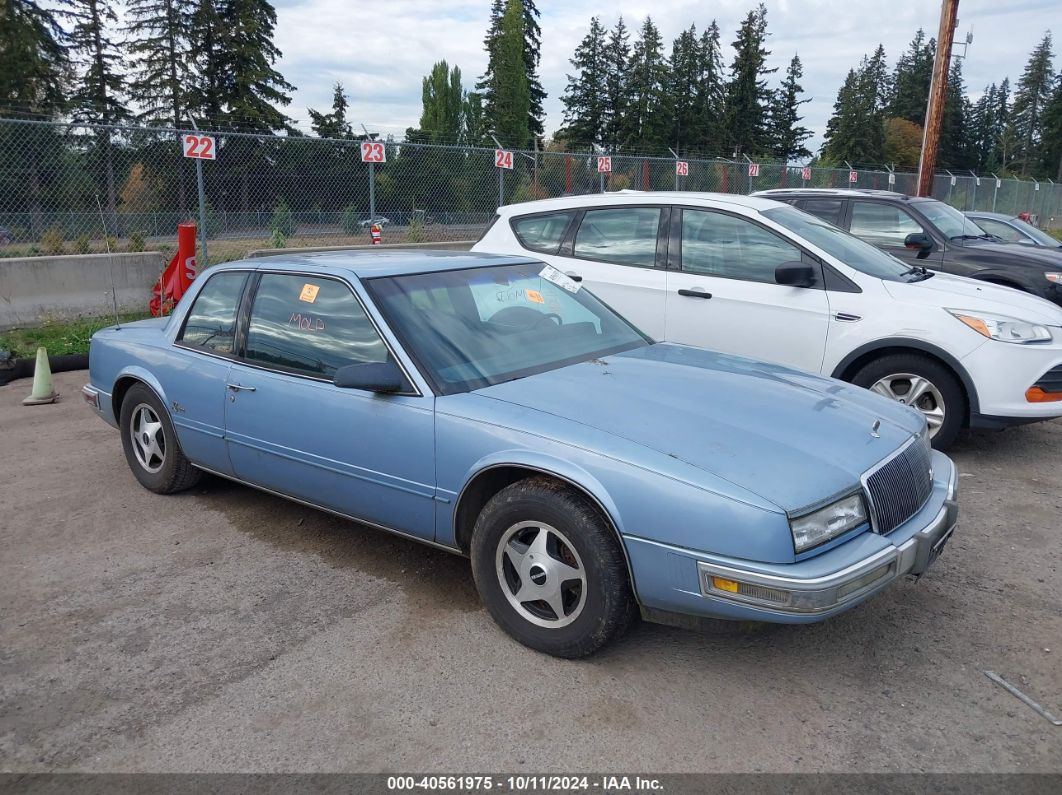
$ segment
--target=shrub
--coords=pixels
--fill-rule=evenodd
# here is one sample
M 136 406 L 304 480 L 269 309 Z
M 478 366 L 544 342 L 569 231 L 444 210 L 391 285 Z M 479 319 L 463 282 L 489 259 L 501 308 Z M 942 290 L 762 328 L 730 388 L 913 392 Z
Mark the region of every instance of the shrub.
M 359 235 L 362 231 L 360 225 L 360 213 L 354 204 L 350 204 L 343 209 L 340 221 L 341 226 L 344 232 L 349 235 Z
M 407 234 L 406 242 L 413 243 L 423 242 L 425 240 L 424 229 L 424 219 L 422 213 L 414 213 L 409 223 Z
M 135 232 L 130 235 L 128 249 L 129 252 L 141 252 L 145 250 L 145 242 L 142 234 L 138 232 Z
M 77 239 L 74 246 L 75 253 L 80 254 L 89 254 L 91 249 L 90 240 L 89 236 L 86 234 L 81 234 Z
M 274 227 L 271 239 L 271 248 L 280 249 L 286 248 L 287 236 L 278 228 Z
M 279 196 L 274 206 L 270 225 L 275 235 L 278 231 L 284 238 L 294 235 L 296 227 L 294 216 L 291 209 L 282 197 Z
M 51 255 L 59 255 L 64 253 L 64 248 L 65 236 L 62 227 L 55 225 L 47 230 L 42 236 L 41 240 L 41 244 L 45 253 Z

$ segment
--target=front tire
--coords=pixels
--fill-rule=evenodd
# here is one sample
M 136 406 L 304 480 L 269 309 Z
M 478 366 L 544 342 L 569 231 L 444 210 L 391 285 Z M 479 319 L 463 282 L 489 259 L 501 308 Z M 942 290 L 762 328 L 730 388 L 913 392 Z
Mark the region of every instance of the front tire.
M 586 498 L 565 486 L 547 478 L 528 478 L 504 488 L 489 501 L 477 519 L 471 543 L 472 572 L 482 600 L 495 621 L 513 638 L 536 651 L 564 658 L 577 658 L 589 655 L 622 635 L 637 616 L 626 561 L 614 532 Z
M 158 494 L 169 494 L 190 488 L 199 481 L 202 472 L 192 466 L 181 450 L 173 426 L 162 402 L 152 390 L 142 384 L 136 384 L 129 389 L 121 404 L 120 427 L 123 446 L 128 465 L 136 478 L 146 488 Z
M 920 353 L 886 355 L 862 367 L 852 378 L 852 383 L 919 410 L 926 418 L 933 447 L 945 451 L 955 440 L 965 421 L 967 409 L 965 393 L 957 377 L 947 367 Z

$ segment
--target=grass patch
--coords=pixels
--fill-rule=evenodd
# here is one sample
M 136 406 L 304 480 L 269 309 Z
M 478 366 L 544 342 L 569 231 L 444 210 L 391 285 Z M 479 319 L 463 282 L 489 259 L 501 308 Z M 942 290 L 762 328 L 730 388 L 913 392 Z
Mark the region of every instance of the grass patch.
M 88 353 L 90 337 L 99 329 L 114 325 L 114 316 L 105 317 L 86 317 L 71 321 L 49 322 L 40 327 L 19 329 L 0 332 L 0 350 L 11 351 L 16 358 L 32 357 L 36 355 L 37 348 L 42 345 L 46 347 L 50 356 L 83 353 Z M 122 322 L 130 322 L 150 317 L 149 312 L 135 312 L 120 315 Z

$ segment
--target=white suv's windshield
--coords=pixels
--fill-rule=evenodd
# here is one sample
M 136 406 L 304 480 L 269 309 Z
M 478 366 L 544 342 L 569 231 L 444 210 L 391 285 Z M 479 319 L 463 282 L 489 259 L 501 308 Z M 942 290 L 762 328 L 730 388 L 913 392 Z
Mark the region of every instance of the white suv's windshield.
M 949 205 L 936 200 L 917 201 L 917 209 L 945 236 L 950 239 L 957 239 L 978 238 L 987 236 L 986 232 L 977 223 Z
M 874 277 L 891 281 L 915 281 L 926 277 L 921 268 L 912 268 L 894 257 L 838 228 L 804 212 L 791 207 L 779 207 L 763 211 L 763 215 L 829 254 L 848 266 Z
M 441 394 L 469 391 L 651 344 L 647 338 L 578 284 L 550 266 L 541 262 L 371 279 L 365 282 L 389 323 Z

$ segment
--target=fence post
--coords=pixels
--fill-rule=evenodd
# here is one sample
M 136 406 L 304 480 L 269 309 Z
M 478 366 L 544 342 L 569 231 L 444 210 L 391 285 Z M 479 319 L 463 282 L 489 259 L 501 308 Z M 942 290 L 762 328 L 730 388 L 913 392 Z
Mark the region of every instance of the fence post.
M 197 263 L 196 271 L 201 272 L 208 267 L 208 261 L 207 238 L 208 234 L 206 216 L 206 205 L 204 181 L 203 164 L 201 158 L 196 158 L 196 169 L 198 189 L 199 217 L 201 234 L 200 234 L 202 253 L 202 263 Z

